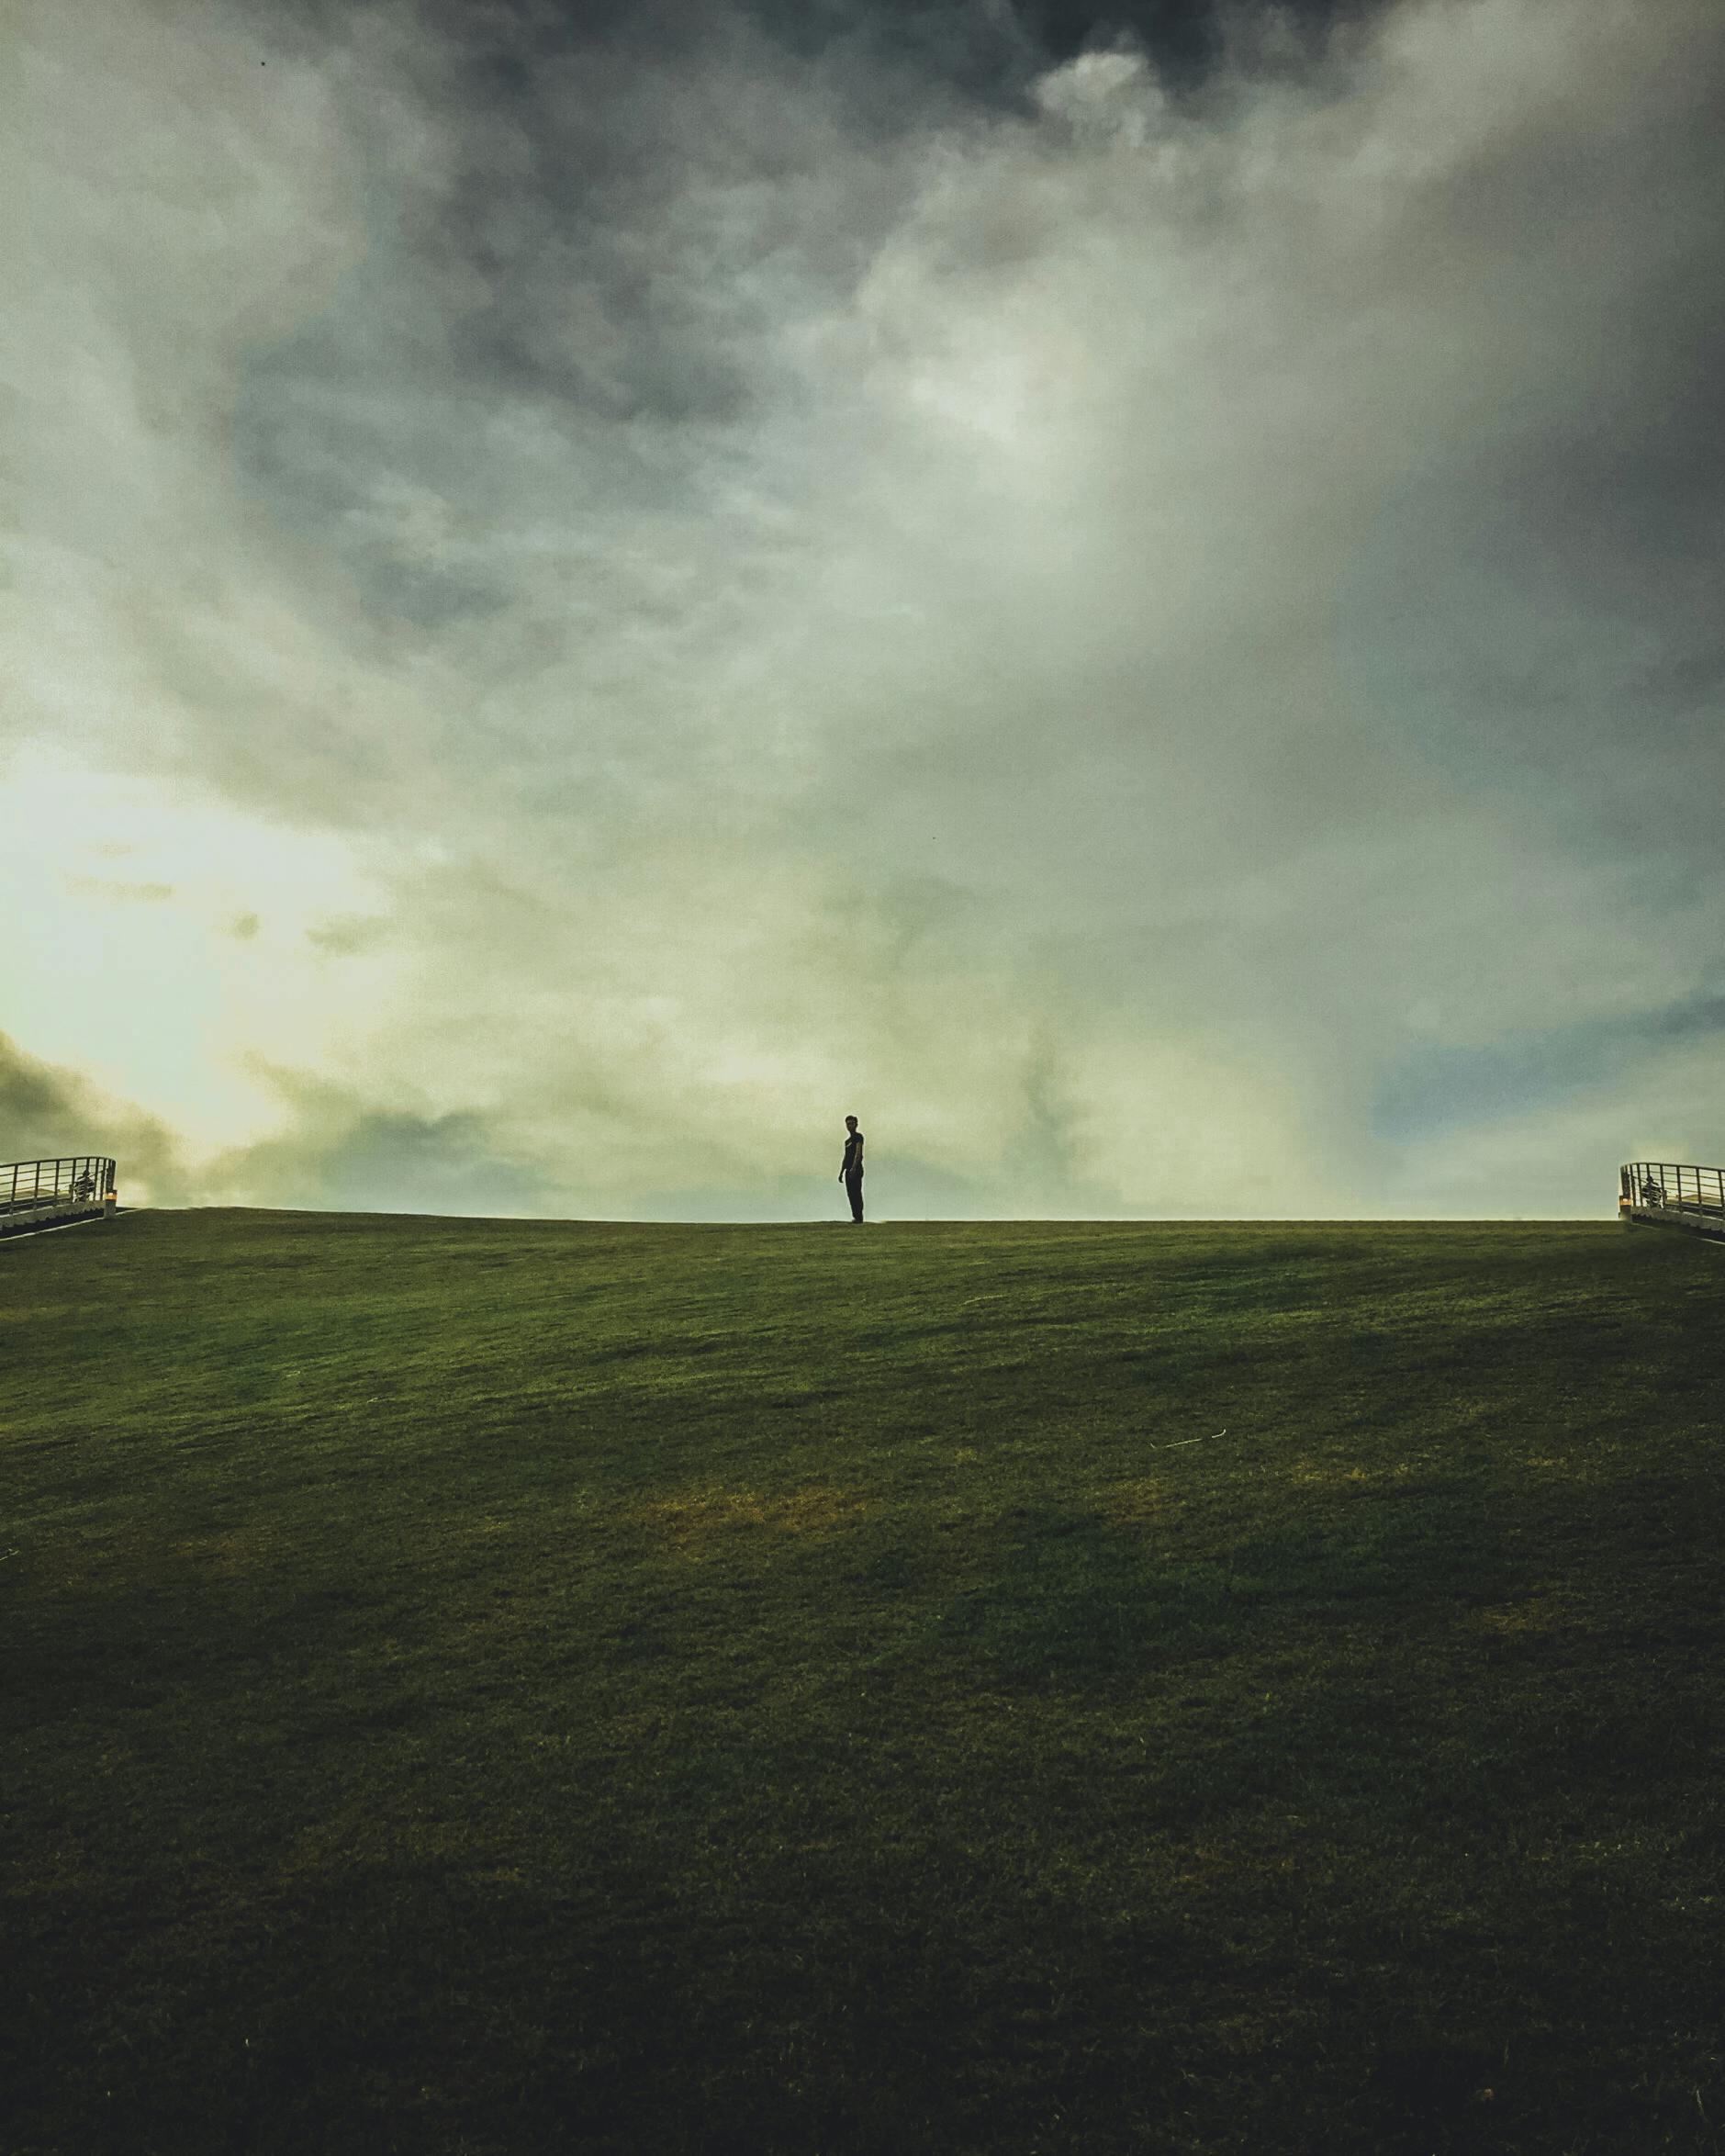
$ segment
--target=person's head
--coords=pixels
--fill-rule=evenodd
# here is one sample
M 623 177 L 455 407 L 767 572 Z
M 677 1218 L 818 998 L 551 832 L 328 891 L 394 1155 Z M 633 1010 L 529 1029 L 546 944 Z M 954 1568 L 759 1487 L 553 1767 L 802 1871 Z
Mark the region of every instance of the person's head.
M 855 1115 L 846 1116 L 845 1121 L 846 1128 L 854 1132 L 857 1127 L 857 1119 Z

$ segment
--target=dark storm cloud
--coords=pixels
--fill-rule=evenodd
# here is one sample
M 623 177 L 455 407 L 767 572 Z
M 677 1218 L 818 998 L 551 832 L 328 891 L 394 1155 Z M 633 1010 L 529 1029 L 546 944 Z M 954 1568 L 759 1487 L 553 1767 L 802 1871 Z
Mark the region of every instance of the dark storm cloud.
M 806 387 L 769 350 L 783 309 L 844 302 L 907 207 L 921 175 L 891 148 L 995 112 L 1031 113 L 1033 85 L 1051 65 L 1086 50 L 1131 44 L 1175 83 L 1197 83 L 1222 53 L 1222 15 L 1211 6 L 798 6 L 563 7 L 525 1 L 403 16 L 383 8 L 316 8 L 302 14 L 289 49 L 326 58 L 330 49 L 386 59 L 436 112 L 442 138 L 435 171 L 395 185 L 393 218 L 325 311 L 249 365 L 234 422 L 241 469 L 278 516 L 339 549 L 376 606 L 422 628 L 506 603 L 510 572 L 446 543 L 436 559 L 376 504 L 377 477 L 401 468 L 480 528 L 521 516 L 517 460 L 494 449 L 498 415 L 512 399 L 553 419 L 565 484 L 597 504 L 619 496 L 670 512 L 698 507 L 763 410 L 783 418 Z M 1227 13 L 1237 40 L 1260 17 L 1298 34 L 1315 54 L 1332 18 L 1365 12 L 1316 6 Z M 398 409 L 404 380 L 420 385 L 411 416 Z M 360 64 L 350 95 L 366 96 L 371 73 Z
M 1129 44 L 1145 52 L 1163 80 L 1182 87 L 1201 84 L 1219 67 L 1230 45 L 1269 28 L 1283 54 L 1318 58 L 1334 28 L 1369 20 L 1384 0 L 1118 0 L 1104 6 L 1089 0 L 427 0 L 415 12 L 426 33 L 459 51 L 470 98 L 501 108 L 533 97 L 542 72 L 569 59 L 619 62 L 632 73 L 720 46 L 739 28 L 797 62 L 822 64 L 842 84 L 857 112 L 888 131 L 914 124 L 921 112 L 904 103 L 907 84 L 995 107 L 1025 107 L 1036 76 L 1083 53 Z M 346 34 L 366 7 L 349 0 L 273 0 L 268 12 L 273 33 L 300 51 L 319 51 Z
M 235 416 L 235 452 L 252 488 L 280 519 L 337 550 L 363 582 L 369 602 L 421 626 L 502 604 L 515 589 L 514 563 L 485 540 L 586 515 L 600 544 L 630 520 L 701 514 L 746 466 L 750 431 L 800 393 L 792 372 L 770 349 L 785 308 L 847 290 L 902 208 L 911 182 L 858 150 L 835 92 L 793 82 L 793 62 L 738 19 L 713 15 L 701 33 L 647 14 L 625 26 L 518 9 L 461 14 L 430 39 L 384 11 L 342 22 L 357 36 L 351 95 L 361 104 L 377 70 L 411 82 L 434 120 L 435 154 L 404 172 L 388 129 L 376 139 L 374 185 L 392 204 L 327 308 L 248 365 Z M 430 502 L 445 521 L 428 529 L 414 518 Z

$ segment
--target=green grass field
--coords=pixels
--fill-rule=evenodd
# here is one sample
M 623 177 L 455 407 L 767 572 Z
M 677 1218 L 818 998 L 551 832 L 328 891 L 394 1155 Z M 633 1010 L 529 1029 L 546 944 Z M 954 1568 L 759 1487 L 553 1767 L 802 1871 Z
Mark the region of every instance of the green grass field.
M 1721 1308 L 1725 1251 L 1675 1232 L 1587 1224 L 619 1226 L 215 1211 L 143 1214 L 0 1249 L 4 1738 L 0 1752 L 0 2147 L 9 2155 L 622 2151 L 628 2156 L 1358 2151 L 1714 2150 L 1723 2120 Z

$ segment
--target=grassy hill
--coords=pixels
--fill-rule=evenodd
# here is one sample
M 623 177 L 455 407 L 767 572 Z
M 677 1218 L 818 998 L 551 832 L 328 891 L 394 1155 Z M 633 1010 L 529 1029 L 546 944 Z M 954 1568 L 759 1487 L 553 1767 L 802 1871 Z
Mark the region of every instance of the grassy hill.
M 1714 2149 L 1725 2110 L 1722 2048 L 1720 1308 L 1725 1252 L 1678 1234 L 1600 1225 L 904 1225 L 689 1229 L 215 1211 L 140 1215 L 0 1250 L 0 1641 L 4 1641 L 0 2144 L 12 2155 L 756 2153 L 1608 2150 Z

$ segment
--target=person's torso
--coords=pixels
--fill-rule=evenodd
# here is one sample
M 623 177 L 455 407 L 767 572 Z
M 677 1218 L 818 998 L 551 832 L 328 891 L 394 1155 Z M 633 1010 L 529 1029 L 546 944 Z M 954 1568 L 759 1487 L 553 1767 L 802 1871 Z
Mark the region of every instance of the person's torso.
M 844 1168 L 848 1173 L 859 1173 L 863 1168 L 864 1134 L 858 1129 L 846 1137 L 844 1157 Z

